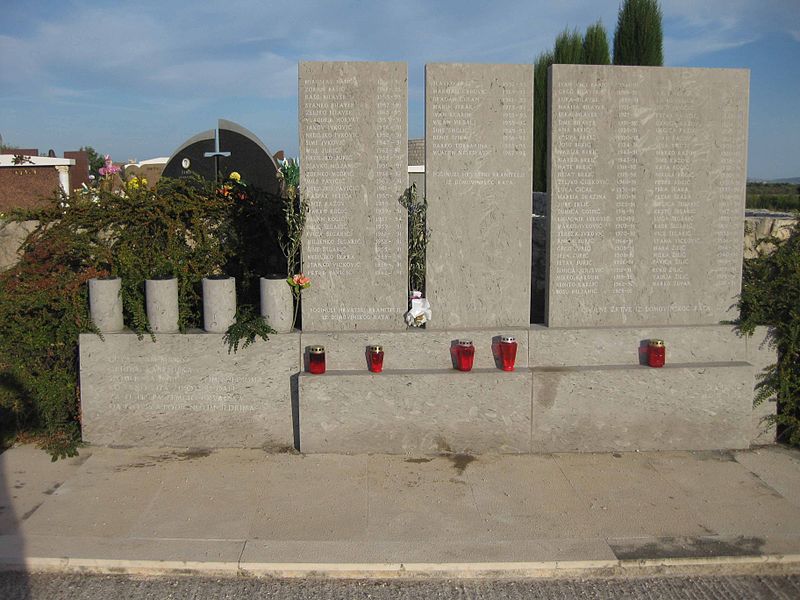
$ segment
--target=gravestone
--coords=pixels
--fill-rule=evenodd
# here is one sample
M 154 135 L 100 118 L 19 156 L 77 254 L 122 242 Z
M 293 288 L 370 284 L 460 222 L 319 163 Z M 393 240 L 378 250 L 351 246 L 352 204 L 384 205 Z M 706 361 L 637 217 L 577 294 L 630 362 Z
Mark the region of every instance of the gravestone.
M 215 180 L 219 173 L 225 178 L 232 172 L 238 172 L 246 184 L 270 194 L 278 194 L 280 190 L 280 182 L 277 175 L 279 168 L 272 154 L 257 136 L 243 127 L 231 121 L 219 119 L 217 130 L 209 130 L 198 134 L 189 139 L 174 152 L 163 171 L 162 176 L 172 178 L 185 178 L 196 175 L 208 180 Z
M 428 227 L 432 232 L 427 249 L 426 295 L 432 304 L 433 318 L 427 326 L 434 329 L 523 326 L 530 324 L 532 149 L 532 66 L 521 65 L 428 64 L 426 68 L 426 184 Z
M 579 327 L 629 325 L 680 325 L 711 324 L 736 317 L 731 310 L 741 289 L 742 235 L 745 192 L 749 74 L 748 70 L 570 65 L 553 65 L 550 72 L 550 163 L 547 324 L 551 327 Z
M 407 68 L 406 63 L 302 62 L 299 69 L 301 190 L 310 207 L 303 240 L 303 269 L 312 281 L 312 288 L 303 294 L 303 329 L 307 331 L 400 330 L 405 328 L 403 315 L 407 308 L 407 216 L 399 201 L 407 186 Z

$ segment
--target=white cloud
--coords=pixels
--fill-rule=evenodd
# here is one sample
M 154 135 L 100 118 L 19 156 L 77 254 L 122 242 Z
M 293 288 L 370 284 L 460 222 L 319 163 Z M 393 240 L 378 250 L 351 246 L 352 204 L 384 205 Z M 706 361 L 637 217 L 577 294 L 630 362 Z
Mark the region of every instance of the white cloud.
M 668 59 L 668 65 L 690 65 L 691 61 L 701 56 L 746 45 L 757 40 L 756 36 L 745 38 L 730 38 L 723 35 L 710 34 L 700 37 L 683 38 L 665 37 L 664 42 L 664 54 Z
M 792 30 L 791 29 L 790 34 L 795 40 L 796 41 L 800 42 L 800 29 L 797 30 Z

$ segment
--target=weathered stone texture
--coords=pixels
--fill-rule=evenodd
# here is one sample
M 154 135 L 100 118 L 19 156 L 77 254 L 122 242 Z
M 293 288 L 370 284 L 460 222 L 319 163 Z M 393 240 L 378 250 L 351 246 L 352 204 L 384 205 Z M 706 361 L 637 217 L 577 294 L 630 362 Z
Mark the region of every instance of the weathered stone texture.
M 558 367 L 533 369 L 533 390 L 531 451 L 536 452 L 590 452 L 641 450 L 693 450 L 747 448 L 750 444 L 751 429 L 753 366 L 744 362 L 724 363 L 674 364 L 658 369 L 646 367 Z
M 526 326 L 530 323 L 532 149 L 532 66 L 526 65 L 428 64 L 426 68 L 426 192 L 428 203 L 428 225 L 431 232 L 427 250 L 426 294 L 432 305 L 433 318 L 428 326 L 433 329 Z
M 372 330 L 397 330 L 406 328 L 403 315 L 407 308 L 407 214 L 398 201 L 408 186 L 407 161 L 407 67 L 405 63 L 303 62 L 300 66 L 299 98 L 300 114 L 301 187 L 310 207 L 303 242 L 304 271 L 312 280 L 312 288 L 303 293 L 303 327 L 305 331 Z
M 451 452 L 528 452 L 530 432 L 530 408 L 531 374 L 529 370 L 505 372 L 493 369 L 464 372 L 411 371 L 375 374 L 349 371 L 315 376 L 304 374 L 299 375 L 300 450 L 306 453 L 372 453 L 409 454 Z
M 549 258 L 547 324 L 556 327 L 711 324 L 736 317 L 731 309 L 740 290 L 747 145 L 749 72 L 745 70 L 555 65 L 551 69 Z
M 628 365 L 646 364 L 646 350 L 648 341 L 653 338 L 665 340 L 667 364 L 710 362 L 747 361 L 746 341 L 729 325 L 713 325 L 686 327 L 619 327 L 560 329 L 533 325 L 530 330 L 530 351 L 529 364 L 533 367 Z
M 229 355 L 221 334 L 160 334 L 153 343 L 148 336 L 140 341 L 133 333 L 105 334 L 104 340 L 93 334 L 81 334 L 80 343 L 82 427 L 84 441 L 98 445 L 229 447 L 262 447 L 275 450 L 293 447 L 290 377 L 296 373 L 299 360 L 297 335 L 272 335 L 268 343 L 258 343 Z

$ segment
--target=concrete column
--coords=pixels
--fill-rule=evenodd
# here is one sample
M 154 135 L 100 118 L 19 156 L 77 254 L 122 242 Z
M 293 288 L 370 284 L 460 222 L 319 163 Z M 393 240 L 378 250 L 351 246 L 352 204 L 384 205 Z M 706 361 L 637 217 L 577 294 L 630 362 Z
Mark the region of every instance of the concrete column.
M 121 278 L 112 278 L 110 279 L 89 279 L 89 288 L 90 315 L 93 322 L 100 332 L 107 333 L 119 332 L 124 329 L 122 299 L 120 294 L 121 288 Z
M 65 193 L 68 194 L 70 193 L 70 185 L 69 170 L 69 166 L 57 166 L 55 167 L 58 172 L 59 176 L 59 182 L 60 186 Z
M 146 311 L 151 330 L 155 333 L 174 333 L 179 331 L 178 279 L 174 278 L 169 279 L 146 280 L 145 284 L 146 294 Z
M 204 330 L 211 333 L 225 333 L 230 326 L 234 323 L 236 310 L 236 298 L 235 279 L 230 277 L 221 278 L 204 278 L 202 281 Z
M 260 284 L 261 314 L 269 325 L 278 333 L 287 333 L 291 331 L 293 315 L 293 296 L 291 290 L 285 278 L 268 279 L 261 277 Z

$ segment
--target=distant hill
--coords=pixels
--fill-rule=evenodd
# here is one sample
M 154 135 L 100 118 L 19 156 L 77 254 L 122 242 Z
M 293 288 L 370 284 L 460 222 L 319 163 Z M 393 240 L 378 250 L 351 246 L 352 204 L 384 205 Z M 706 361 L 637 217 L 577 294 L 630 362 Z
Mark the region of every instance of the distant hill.
M 800 177 L 794 177 L 790 178 L 774 179 L 768 180 L 752 179 L 748 179 L 748 183 L 781 183 L 796 184 L 800 184 Z

